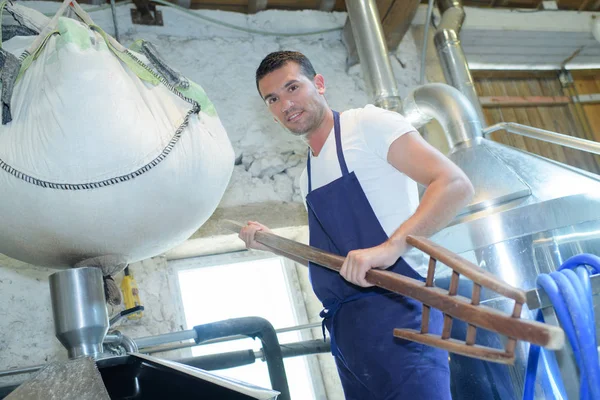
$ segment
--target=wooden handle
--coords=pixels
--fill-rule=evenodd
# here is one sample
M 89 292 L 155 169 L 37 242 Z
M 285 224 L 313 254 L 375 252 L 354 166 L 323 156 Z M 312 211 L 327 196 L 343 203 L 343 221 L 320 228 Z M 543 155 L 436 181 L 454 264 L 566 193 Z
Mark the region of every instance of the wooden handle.
M 486 306 L 471 304 L 471 300 L 461 296 L 448 296 L 448 292 L 436 287 L 426 287 L 426 283 L 395 273 L 378 269 L 372 269 L 366 273 L 366 281 L 374 285 L 405 296 L 410 297 L 453 317 L 474 325 L 515 339 L 522 340 L 551 349 L 561 349 L 564 344 L 564 333 L 561 328 L 533 321 L 516 318 Z M 258 231 L 255 236 L 256 241 L 270 248 L 275 253 L 292 259 L 306 265 L 311 262 L 339 272 L 346 258 L 266 232 Z M 459 268 L 466 271 L 465 276 L 473 276 L 478 281 L 483 281 L 482 286 L 488 285 L 488 279 L 493 279 L 494 288 L 502 286 L 496 284 L 497 278 L 485 275 L 485 279 L 469 270 L 461 264 Z M 246 226 L 233 221 L 222 221 L 222 226 L 235 232 Z M 444 252 L 440 252 L 440 261 L 446 263 L 445 259 L 455 265 L 456 261 Z M 410 241 L 420 246 L 424 241 L 420 238 Z
M 260 243 L 268 247 L 275 253 L 282 256 L 290 258 L 304 265 L 308 265 L 308 262 L 313 262 L 325 267 L 339 272 L 344 262 L 345 258 L 338 255 L 332 254 L 313 247 L 309 246 L 266 232 L 258 231 L 255 235 L 255 240 Z M 239 232 L 245 225 L 229 220 L 225 220 L 221 222 L 221 226 L 234 232 Z

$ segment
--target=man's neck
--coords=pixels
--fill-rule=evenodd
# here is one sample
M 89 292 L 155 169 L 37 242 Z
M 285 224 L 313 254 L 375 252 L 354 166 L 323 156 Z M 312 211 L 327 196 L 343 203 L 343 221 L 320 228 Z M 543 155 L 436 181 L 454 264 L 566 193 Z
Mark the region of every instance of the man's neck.
M 325 116 L 322 123 L 315 130 L 311 132 L 306 136 L 306 140 L 314 156 L 318 156 L 324 145 L 334 125 L 333 113 L 331 109 L 327 109 Z

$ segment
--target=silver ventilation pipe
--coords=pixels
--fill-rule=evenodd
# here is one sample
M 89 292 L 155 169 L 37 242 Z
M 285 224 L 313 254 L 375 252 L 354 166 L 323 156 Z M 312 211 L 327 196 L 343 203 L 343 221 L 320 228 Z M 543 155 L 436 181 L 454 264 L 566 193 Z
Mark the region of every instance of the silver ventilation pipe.
M 448 85 L 439 83 L 431 83 L 416 88 L 403 100 L 404 117 L 416 128 L 420 128 L 432 119 L 438 120 L 443 129 L 451 152 L 458 146 L 464 143 L 468 143 L 482 137 L 482 126 L 477 112 L 467 97 L 458 90 Z
M 404 100 L 404 116 L 416 128 L 423 126 L 433 119 L 437 120 L 444 130 L 449 147 L 448 158 L 463 170 L 472 183 L 475 189 L 475 193 L 470 204 L 462 210 L 460 214 L 472 213 L 492 206 L 531 195 L 531 189 L 488 148 L 486 139 L 482 137 L 482 125 L 475 108 L 466 96 L 457 89 L 445 84 L 433 83 L 415 88 Z
M 482 127 L 481 117 L 468 97 L 453 87 L 443 84 L 430 84 L 419 87 L 412 91 L 408 98 L 402 104 L 391 67 L 375 0 L 355 0 L 347 2 L 347 9 L 354 35 L 369 96 L 377 106 L 391 110 L 402 112 L 405 117 L 418 129 L 432 119 L 435 119 L 442 125 L 451 150 L 463 143 L 469 142 L 481 137 Z M 462 12 L 462 8 L 449 8 L 445 14 L 447 23 L 451 22 L 450 15 L 460 16 L 457 11 Z M 451 26 L 460 28 L 459 24 L 455 23 Z
M 347 9 L 360 60 L 368 95 L 375 105 L 382 108 L 395 111 L 401 111 L 402 104 L 388 55 L 388 51 L 381 24 L 380 18 L 375 0 L 354 0 L 345 2 Z
M 466 58 L 463 51 L 459 36 L 465 17 L 465 13 L 460 0 L 437 0 L 439 10 L 442 14 L 442 19 L 434 38 L 435 45 L 440 59 L 442 69 L 447 83 L 456 88 L 466 96 L 472 104 L 476 111 L 482 124 L 485 125 L 485 119 L 468 65 Z

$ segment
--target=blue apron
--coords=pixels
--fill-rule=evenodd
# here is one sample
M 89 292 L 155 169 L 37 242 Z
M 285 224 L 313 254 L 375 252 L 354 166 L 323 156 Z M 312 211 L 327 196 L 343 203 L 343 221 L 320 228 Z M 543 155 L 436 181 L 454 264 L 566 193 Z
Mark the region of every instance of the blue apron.
M 405 328 L 420 329 L 422 309 L 422 303 L 378 288 L 361 288 L 345 280 L 336 272 L 311 263 L 309 267 L 310 279 L 315 293 L 325 308 L 321 315 L 330 334 L 332 349 L 346 398 L 360 400 L 432 399 L 443 400 L 451 399 L 449 377 L 448 352 L 393 337 L 393 328 Z M 334 131 L 338 159 L 342 174 L 340 178 L 316 190 L 312 191 L 310 150 L 307 163 L 308 186 L 307 205 L 311 246 L 343 256 L 352 250 L 374 247 L 386 241 L 388 237 L 378 220 L 354 172 L 348 171 L 342 149 L 339 113 L 334 111 Z M 400 257 L 388 270 L 422 281 L 425 280 Z M 441 334 L 443 321 L 442 313 L 432 309 L 429 328 L 432 333 Z

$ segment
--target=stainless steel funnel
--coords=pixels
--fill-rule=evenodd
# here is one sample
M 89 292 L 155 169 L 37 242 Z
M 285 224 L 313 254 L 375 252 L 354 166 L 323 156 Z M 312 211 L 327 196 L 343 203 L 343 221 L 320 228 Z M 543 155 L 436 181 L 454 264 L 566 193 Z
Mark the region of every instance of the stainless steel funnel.
M 49 279 L 56 338 L 68 349 L 68 356 L 72 359 L 87 356 L 95 357 L 104 351 L 102 344 L 109 327 L 109 321 L 104 292 L 102 272 L 99 268 L 86 267 L 60 271 L 51 275 Z

